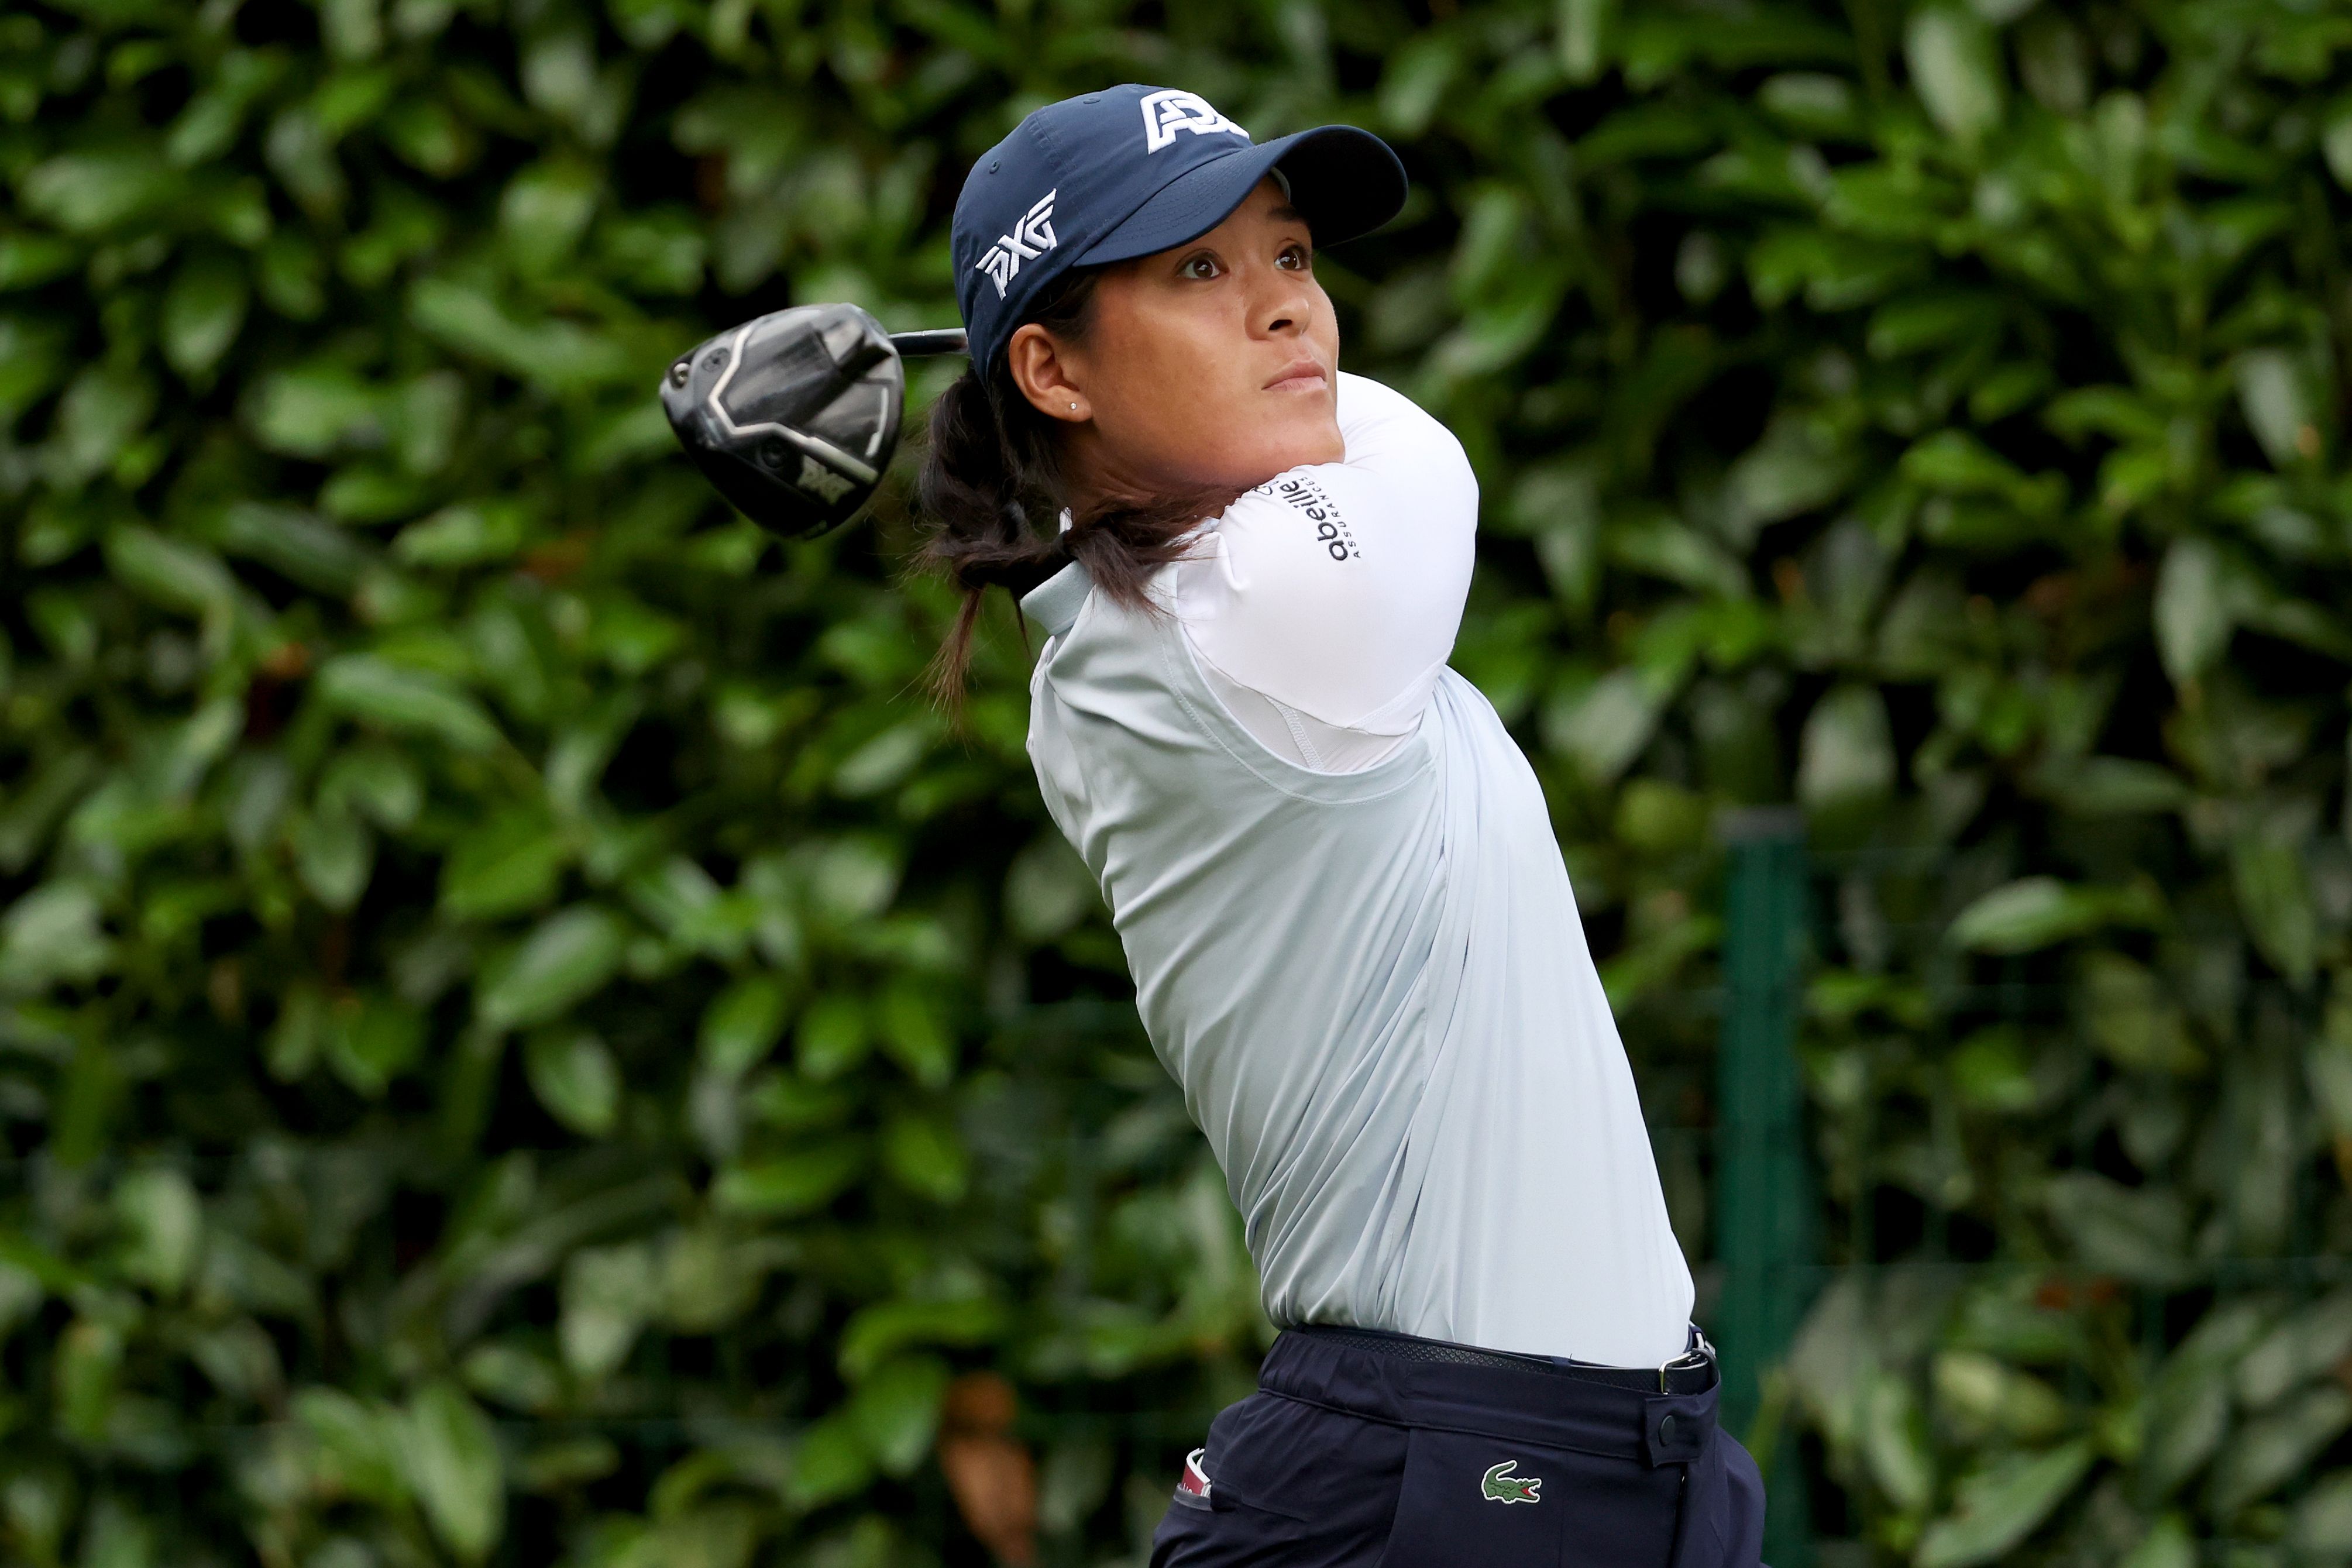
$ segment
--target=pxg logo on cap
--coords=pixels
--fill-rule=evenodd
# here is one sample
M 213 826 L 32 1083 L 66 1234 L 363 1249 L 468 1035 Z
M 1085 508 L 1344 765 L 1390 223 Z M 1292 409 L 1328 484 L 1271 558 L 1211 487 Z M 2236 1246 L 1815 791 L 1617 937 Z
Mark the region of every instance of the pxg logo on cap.
M 1276 174 L 1321 245 L 1349 238 L 1386 222 L 1402 203 L 1406 181 L 1394 154 L 1377 137 L 1350 126 L 1326 126 L 1255 146 L 1245 130 L 1196 92 L 1128 83 L 1035 110 L 973 167 L 958 199 L 950 237 L 958 299 L 975 369 L 988 373 L 1044 287 L 1072 268 L 1099 266 L 1151 254 L 1196 237 L 1219 225 L 1265 175 Z
M 1057 240 L 1051 224 L 1056 192 L 1049 190 L 1007 233 L 1003 234 L 974 267 L 989 276 L 1002 300 L 1024 259 L 1034 259 L 1056 247 Z

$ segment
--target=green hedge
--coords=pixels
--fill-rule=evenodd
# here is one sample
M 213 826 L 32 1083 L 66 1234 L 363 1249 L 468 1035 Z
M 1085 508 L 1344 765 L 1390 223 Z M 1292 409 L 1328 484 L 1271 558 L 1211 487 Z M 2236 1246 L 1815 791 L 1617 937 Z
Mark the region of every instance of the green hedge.
M 1027 779 L 1020 636 L 1000 616 L 961 733 L 915 695 L 947 601 L 898 571 L 912 538 L 900 475 L 875 529 L 783 548 L 724 512 L 673 456 L 650 391 L 668 355 L 720 325 L 798 299 L 857 299 L 898 326 L 949 322 L 945 219 L 964 166 L 1032 105 L 1112 79 L 1181 82 L 1265 135 L 1344 117 L 1390 134 L 1419 183 L 1392 231 L 1325 259 L 1355 367 L 1404 385 L 1464 436 L 1485 484 L 1486 554 L 1458 656 L 1536 755 L 1659 1131 L 1678 1227 L 1703 1258 L 1715 812 L 1799 800 L 1829 867 L 1804 1054 L 1837 1273 L 1767 1404 L 1814 1472 L 1817 1522 L 1850 1558 L 2175 1564 L 2352 1560 L 2352 807 L 2346 799 L 2352 521 L 2343 457 L 2352 14 L 2325 0 L 1230 3 L 666 0 L 77 0 L 0 15 L 0 1551 L 33 1565 L 979 1562 L 934 1453 L 951 1378 L 993 1371 L 1018 1385 L 1047 1563 L 1132 1554 L 1208 1413 L 1244 1386 L 1265 1331 L 1223 1187 L 1131 1020 L 1117 944 Z M 982 1382 L 950 1411 L 946 1447 L 993 1463 Z

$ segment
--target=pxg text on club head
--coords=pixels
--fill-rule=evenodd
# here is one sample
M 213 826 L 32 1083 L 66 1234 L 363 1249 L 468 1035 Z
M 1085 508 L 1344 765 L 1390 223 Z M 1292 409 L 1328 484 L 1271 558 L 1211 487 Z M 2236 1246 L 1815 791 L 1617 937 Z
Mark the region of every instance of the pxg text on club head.
M 848 522 L 870 499 L 894 452 L 901 429 L 905 392 L 903 356 L 964 352 L 961 330 L 909 332 L 894 338 L 869 313 L 852 304 L 801 305 L 762 316 L 714 336 L 676 360 L 664 376 L 659 395 L 673 433 L 700 470 L 739 510 L 762 527 L 787 538 L 813 537 Z

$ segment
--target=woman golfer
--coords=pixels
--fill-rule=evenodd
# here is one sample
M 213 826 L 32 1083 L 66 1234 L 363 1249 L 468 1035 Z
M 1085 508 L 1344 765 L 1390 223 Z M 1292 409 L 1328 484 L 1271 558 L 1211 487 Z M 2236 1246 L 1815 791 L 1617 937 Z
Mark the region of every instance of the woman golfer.
M 1407 183 L 1391 149 L 1362 130 L 1328 126 L 1260 145 L 1196 94 L 1126 85 L 1039 109 L 977 163 L 955 208 L 952 253 L 972 367 L 935 409 L 921 489 L 937 558 L 969 592 L 943 667 L 957 680 L 980 593 L 1007 585 L 1047 638 L 1034 670 L 1029 748 L 1048 810 L 1100 883 L 1130 964 L 1144 1025 L 1223 1169 L 1279 1334 L 1255 1395 L 1222 1413 L 1190 1462 L 1156 1540 L 1153 1563 L 1748 1568 L 1759 1561 L 1763 1497 L 1753 1462 L 1717 1425 L 1714 1355 L 1690 1321 L 1692 1281 L 1669 1225 L 1632 1076 L 1594 970 L 1536 776 L 1486 700 L 1447 665 L 1472 573 L 1476 485 L 1457 441 L 1402 395 L 1339 370 L 1339 335 L 1313 253 L 1393 217 Z

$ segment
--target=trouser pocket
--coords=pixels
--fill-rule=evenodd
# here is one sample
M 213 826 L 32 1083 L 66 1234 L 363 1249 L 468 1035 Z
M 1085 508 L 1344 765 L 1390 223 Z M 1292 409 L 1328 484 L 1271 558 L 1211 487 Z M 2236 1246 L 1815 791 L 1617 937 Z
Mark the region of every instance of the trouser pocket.
M 1392 1513 L 1407 1439 L 1400 1428 L 1261 1392 L 1227 1409 L 1212 1424 L 1201 1461 L 1209 1489 L 1206 1499 L 1178 1491 L 1154 1539 L 1153 1568 L 1375 1568 Z
M 1689 1494 L 1685 1506 L 1684 1542 L 1675 1568 L 1759 1568 L 1765 1510 L 1765 1489 L 1754 1459 L 1729 1433 L 1717 1430 L 1702 1459 L 1692 1464 Z
M 1381 1568 L 1665 1568 L 1672 1555 L 1683 1468 L 1550 1448 L 1473 1434 L 1418 1428 L 1411 1432 L 1394 1524 Z

